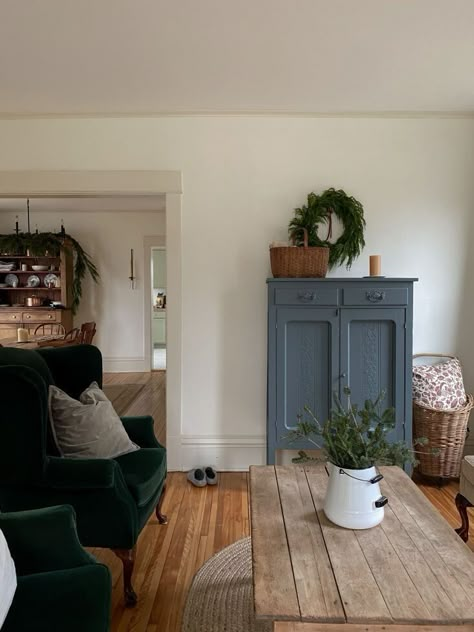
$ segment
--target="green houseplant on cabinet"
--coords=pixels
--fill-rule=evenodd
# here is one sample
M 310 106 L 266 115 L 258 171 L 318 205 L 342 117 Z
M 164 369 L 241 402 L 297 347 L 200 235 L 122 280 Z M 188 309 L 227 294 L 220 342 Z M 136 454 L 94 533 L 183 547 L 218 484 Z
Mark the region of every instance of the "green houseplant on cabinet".
M 331 188 L 318 195 L 313 192 L 308 194 L 306 204 L 295 209 L 294 217 L 289 224 L 289 235 L 291 240 L 298 248 L 279 246 L 270 250 L 273 277 L 325 277 L 328 269 L 345 263 L 348 270 L 356 258 L 360 255 L 365 243 L 364 237 L 365 221 L 362 203 L 342 190 Z M 337 218 L 343 225 L 343 233 L 335 242 L 331 242 L 333 217 Z M 319 231 L 323 225 L 327 225 L 327 234 L 325 240 L 319 236 Z
M 389 501 L 381 494 L 379 482 L 383 477 L 376 471 L 376 465 L 402 465 L 415 462 L 413 448 L 404 441 L 391 442 L 389 434 L 395 429 L 395 418 L 394 409 L 382 407 L 383 393 L 375 401 L 367 400 L 360 409 L 350 401 L 350 391 L 347 387 L 344 392 L 348 399 L 346 408 L 335 396 L 335 406 L 326 422 L 321 423 L 307 406 L 307 419 L 300 417 L 296 426 L 287 436 L 290 442 L 303 438 L 311 443 L 315 449 L 322 450 L 322 458 L 309 457 L 303 450 L 293 461 L 299 463 L 314 460 L 326 460 L 329 468 L 329 481 L 324 510 L 328 518 L 337 525 L 352 529 L 362 529 L 375 526 L 381 522 L 384 516 L 384 505 Z M 426 439 L 417 439 L 415 444 L 427 444 Z

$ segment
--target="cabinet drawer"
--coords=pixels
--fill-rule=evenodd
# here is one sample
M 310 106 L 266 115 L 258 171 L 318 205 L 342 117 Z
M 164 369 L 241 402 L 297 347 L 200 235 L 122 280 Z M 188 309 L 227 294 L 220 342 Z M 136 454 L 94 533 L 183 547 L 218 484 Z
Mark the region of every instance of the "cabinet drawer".
M 408 288 L 394 288 L 390 287 L 376 286 L 377 287 L 349 288 L 343 290 L 343 304 L 357 306 L 361 305 L 365 306 L 374 305 L 408 305 Z
M 0 311 L 0 323 L 10 323 L 14 324 L 16 323 L 20 324 L 21 320 L 21 313 L 19 312 L 8 312 L 1 310 Z
M 318 305 L 329 306 L 338 304 L 338 288 L 329 288 L 305 287 L 303 286 L 299 288 L 276 288 L 274 297 L 276 305 Z
M 37 323 L 52 322 L 57 322 L 57 316 L 59 312 L 53 311 L 30 311 L 28 312 L 23 312 L 22 319 L 24 323 L 33 322 Z

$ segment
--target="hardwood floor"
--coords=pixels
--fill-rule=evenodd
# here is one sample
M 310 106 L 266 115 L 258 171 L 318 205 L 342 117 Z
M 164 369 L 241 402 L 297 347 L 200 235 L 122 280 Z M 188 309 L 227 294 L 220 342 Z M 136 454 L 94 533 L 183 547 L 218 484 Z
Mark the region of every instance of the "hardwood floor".
M 110 567 L 113 577 L 112 632 L 179 632 L 187 591 L 195 573 L 209 557 L 231 543 L 249 534 L 248 473 L 219 473 L 219 486 L 214 487 L 196 488 L 189 484 L 184 473 L 170 473 L 163 510 L 168 517 L 168 524 L 161 526 L 153 514 L 139 539 L 137 558 L 134 575 L 134 586 L 139 598 L 138 605 L 131 609 L 124 608 L 122 598 L 121 563 L 111 551 L 93 548 L 93 553 Z M 156 372 L 151 374 L 114 374 L 105 376 L 104 384 L 145 384 L 127 410 L 127 414 L 152 414 L 155 419 L 155 432 L 162 442 L 165 437 L 165 372 Z M 460 520 L 453 501 L 459 487 L 455 481 L 440 488 L 424 483 L 419 483 L 420 488 L 453 527 L 460 526 Z M 471 524 L 469 547 L 474 551 L 474 510 L 470 510 Z

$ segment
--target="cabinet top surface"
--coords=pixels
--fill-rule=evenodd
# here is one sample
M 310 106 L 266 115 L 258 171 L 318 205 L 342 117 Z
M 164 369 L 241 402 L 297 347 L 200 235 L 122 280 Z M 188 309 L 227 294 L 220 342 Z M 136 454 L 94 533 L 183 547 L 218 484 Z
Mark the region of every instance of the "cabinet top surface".
M 353 283 L 358 282 L 379 284 L 382 283 L 413 283 L 418 281 L 418 278 L 381 277 L 369 277 L 337 277 L 315 278 L 275 278 L 271 277 L 266 280 L 267 283 L 292 283 L 297 282 L 310 283 Z

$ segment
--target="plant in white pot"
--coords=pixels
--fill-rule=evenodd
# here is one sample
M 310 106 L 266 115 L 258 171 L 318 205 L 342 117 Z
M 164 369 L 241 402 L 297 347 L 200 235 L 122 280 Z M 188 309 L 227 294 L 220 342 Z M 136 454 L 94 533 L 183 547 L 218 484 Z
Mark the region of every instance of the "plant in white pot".
M 287 436 L 290 442 L 302 439 L 309 441 L 317 449 L 322 450 L 323 457 L 319 458 L 310 457 L 302 450 L 292 462 L 327 461 L 329 478 L 324 507 L 325 514 L 335 524 L 352 529 L 363 529 L 375 526 L 384 519 L 384 506 L 389 501 L 381 494 L 379 482 L 383 477 L 376 470 L 377 465 L 402 465 L 415 462 L 414 449 L 404 441 L 393 442 L 389 440 L 389 435 L 395 427 L 395 412 L 393 408 L 382 408 L 383 392 L 375 401 L 367 400 L 361 409 L 352 404 L 350 398 L 350 388 L 344 391 L 348 399 L 346 409 L 335 396 L 335 408 L 326 422 L 320 423 L 308 407 L 304 407 L 308 417 L 304 420 L 301 415 L 296 426 Z M 427 444 L 427 439 L 417 439 L 414 444 Z

